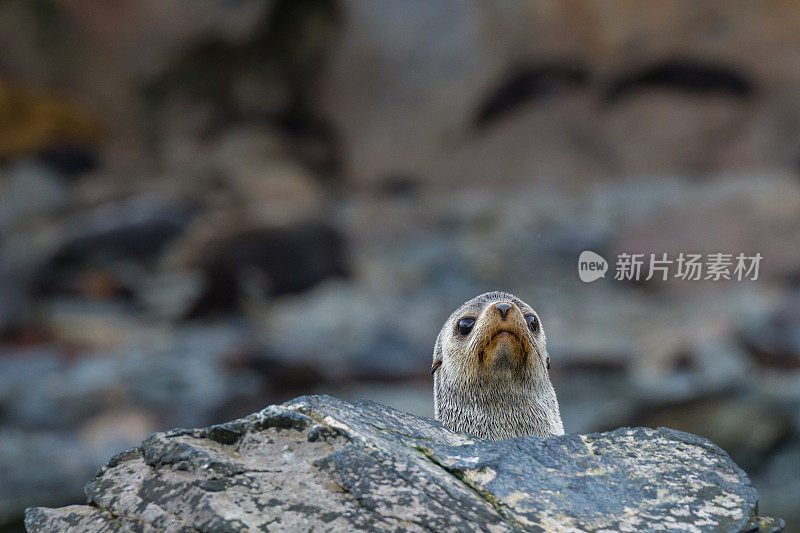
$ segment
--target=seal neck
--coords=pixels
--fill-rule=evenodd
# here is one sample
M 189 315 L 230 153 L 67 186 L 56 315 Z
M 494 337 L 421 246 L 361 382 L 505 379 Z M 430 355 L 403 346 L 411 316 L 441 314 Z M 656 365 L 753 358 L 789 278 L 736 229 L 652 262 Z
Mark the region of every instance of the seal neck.
M 467 433 L 492 440 L 498 440 L 524 435 L 550 436 L 564 433 L 557 400 L 552 386 L 548 381 L 537 381 L 524 387 L 517 384 L 507 384 L 503 387 L 493 383 L 482 386 L 465 387 L 448 381 L 446 377 L 436 375 L 434 382 L 435 417 L 452 430 Z

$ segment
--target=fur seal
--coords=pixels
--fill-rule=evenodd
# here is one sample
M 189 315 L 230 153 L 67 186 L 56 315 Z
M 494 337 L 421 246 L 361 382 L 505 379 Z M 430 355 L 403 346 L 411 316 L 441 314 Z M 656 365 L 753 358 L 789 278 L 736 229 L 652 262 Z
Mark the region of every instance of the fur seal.
M 466 302 L 447 319 L 436 340 L 431 371 L 434 376 L 434 417 L 452 430 L 492 440 L 499 440 L 522 435 L 563 435 L 564 431 L 556 395 L 549 378 L 549 356 L 546 350 L 546 339 L 537 313 L 527 304 L 512 294 L 497 291 L 482 294 Z

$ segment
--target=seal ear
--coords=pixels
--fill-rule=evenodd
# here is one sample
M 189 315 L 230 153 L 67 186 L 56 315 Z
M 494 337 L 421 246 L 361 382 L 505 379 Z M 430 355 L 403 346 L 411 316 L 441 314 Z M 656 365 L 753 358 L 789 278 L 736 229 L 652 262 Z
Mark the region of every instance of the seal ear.
M 437 369 L 442 365 L 443 361 L 442 351 L 441 346 L 441 331 L 436 339 L 434 350 L 433 359 L 433 363 L 431 367 L 431 374 L 434 374 Z

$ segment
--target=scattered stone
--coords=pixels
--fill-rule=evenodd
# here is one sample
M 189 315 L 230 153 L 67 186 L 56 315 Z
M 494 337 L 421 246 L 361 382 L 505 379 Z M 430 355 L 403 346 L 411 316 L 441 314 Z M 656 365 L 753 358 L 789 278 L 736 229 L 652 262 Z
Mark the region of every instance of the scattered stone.
M 178 237 L 192 219 L 192 210 L 185 202 L 151 195 L 143 195 L 115 203 L 109 203 L 74 216 L 64 222 L 62 232 L 44 264 L 36 272 L 35 288 L 39 292 L 47 295 L 80 293 L 85 286 L 86 274 L 99 273 L 110 276 L 111 285 L 118 284 L 123 288 L 130 284 L 126 277 L 136 277 L 137 269 L 154 260 L 166 245 Z
M 302 292 L 331 277 L 340 277 L 348 274 L 343 239 L 337 230 L 326 224 L 306 222 L 283 228 L 268 228 L 251 230 L 211 243 L 198 259 L 199 267 L 205 274 L 205 290 L 190 312 L 188 317 L 195 317 L 222 312 L 229 312 L 241 307 L 243 293 L 249 290 L 249 295 L 261 299 L 269 295 L 277 296 Z
M 677 403 L 660 408 L 653 406 L 646 412 L 633 419 L 635 423 L 645 425 L 666 425 L 680 428 L 712 440 L 734 456 L 739 464 L 752 471 L 757 471 L 781 443 L 790 438 L 796 430 L 790 412 L 782 412 L 773 404 L 763 400 L 752 394 L 745 395 L 712 397 Z M 741 423 L 745 419 L 751 423 Z
M 261 328 L 268 344 L 278 356 L 288 364 L 296 365 L 301 362 L 312 366 L 330 383 L 334 384 L 343 379 L 373 381 L 377 380 L 396 381 L 409 378 L 427 378 L 432 340 L 436 335 L 435 317 L 431 317 L 428 311 L 445 316 L 448 310 L 440 310 L 438 303 L 422 301 L 401 309 L 377 292 L 355 290 L 347 281 L 331 280 L 299 295 L 291 295 L 273 299 L 266 315 L 261 318 Z M 325 351 L 316 349 L 316 338 L 327 338 Z M 384 357 L 376 358 L 375 353 L 383 353 Z M 407 312 L 415 307 L 418 312 Z
M 44 164 L 29 160 L 22 160 L 10 166 L 0 177 L 0 232 L 6 233 L 18 224 L 22 224 L 38 217 L 43 217 L 69 206 L 71 194 L 60 174 Z
M 77 22 L 79 30 L 90 34 L 94 44 L 113 56 L 128 75 L 141 81 L 159 72 L 183 52 L 192 49 L 207 40 L 220 40 L 224 42 L 241 42 L 250 36 L 260 21 L 272 8 L 275 2 L 262 2 L 258 0 L 243 0 L 232 3 L 211 1 L 199 6 L 189 0 L 180 0 L 168 6 L 156 0 L 133 1 L 123 0 L 116 10 L 94 9 L 80 3 L 69 3 L 62 6 L 67 15 Z
M 657 358 L 654 357 L 645 362 L 637 362 L 633 374 L 633 381 L 641 394 L 653 402 L 672 402 L 688 400 L 726 392 L 745 387 L 747 382 L 747 376 L 752 365 L 741 347 L 730 341 L 724 342 L 719 339 L 710 339 L 703 342 L 695 342 Z
M 90 149 L 85 147 L 65 145 L 51 148 L 44 151 L 38 155 L 38 159 L 48 166 L 65 175 L 65 176 L 74 177 L 96 169 L 99 163 L 96 154 Z
M 230 355 L 251 344 L 253 335 L 244 328 L 227 325 L 212 325 L 201 327 L 186 326 L 175 332 L 166 328 L 144 328 L 114 349 L 80 352 L 80 357 L 68 361 L 68 355 L 57 350 L 18 355 L 6 354 L 0 357 L 0 403 L 3 422 L 12 427 L 66 431 L 73 430 L 105 413 L 118 412 L 128 409 L 140 409 L 152 412 L 160 427 L 182 424 L 204 425 L 225 414 L 224 405 L 243 397 L 252 398 L 259 390 L 260 378 L 252 372 L 228 366 Z
M 800 369 L 800 291 L 795 291 L 791 293 L 777 310 L 768 317 L 745 324 L 741 331 L 742 338 L 750 353 L 757 362 L 764 367 L 784 369 Z
M 182 201 L 146 194 L 116 203 L 106 204 L 76 216 L 66 224 L 66 240 L 52 261 L 60 263 L 82 261 L 87 256 L 99 256 L 105 259 L 111 259 L 123 256 L 151 256 L 158 253 L 167 243 L 178 235 L 192 218 L 191 207 Z
M 231 187 L 235 203 L 242 206 L 249 219 L 264 225 L 287 225 L 300 222 L 319 213 L 323 204 L 322 190 L 307 169 L 287 157 L 287 143 L 275 133 L 256 128 L 233 128 L 217 141 L 213 156 L 213 175 L 224 176 Z

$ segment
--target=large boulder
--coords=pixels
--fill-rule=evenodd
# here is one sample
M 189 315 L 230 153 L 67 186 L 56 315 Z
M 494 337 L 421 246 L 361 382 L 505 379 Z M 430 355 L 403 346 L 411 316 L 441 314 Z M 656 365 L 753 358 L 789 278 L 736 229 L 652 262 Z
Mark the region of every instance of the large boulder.
M 271 407 L 239 420 L 202 429 L 179 429 L 151 435 L 141 446 L 113 457 L 86 487 L 88 504 L 55 509 L 33 508 L 26 513 L 28 531 L 269 531 L 276 530 L 511 531 L 782 531 L 783 521 L 757 517 L 757 494 L 746 475 L 721 448 L 702 438 L 670 429 L 624 428 L 604 433 L 543 438 L 528 436 L 493 443 L 450 431 L 431 419 L 419 418 L 366 400 L 352 404 L 327 396 L 309 396 Z

